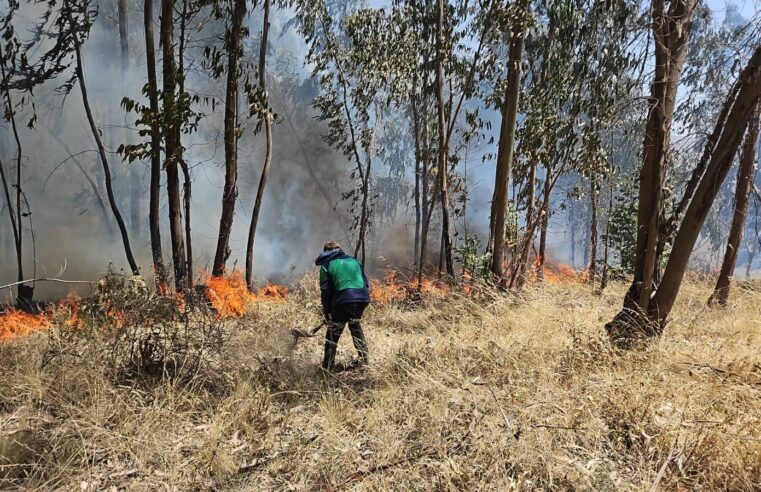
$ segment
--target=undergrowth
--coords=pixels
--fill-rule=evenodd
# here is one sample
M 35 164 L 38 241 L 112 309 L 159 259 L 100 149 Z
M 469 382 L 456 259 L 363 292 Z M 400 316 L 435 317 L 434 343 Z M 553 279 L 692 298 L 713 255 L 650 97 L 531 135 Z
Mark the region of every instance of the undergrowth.
M 242 319 L 221 322 L 208 309 L 184 309 L 166 296 L 123 285 L 105 286 L 81 307 L 82 323 L 76 327 L 61 327 L 0 345 L 0 488 L 11 490 L 484 490 L 582 489 L 589 490 L 695 489 L 758 490 L 761 483 L 761 294 L 750 285 L 734 289 L 730 307 L 718 311 L 704 307 L 711 284 L 695 280 L 685 286 L 663 338 L 644 350 L 619 354 L 608 345 L 602 326 L 618 311 L 625 286 L 616 284 L 600 295 L 584 285 L 553 285 L 530 289 L 518 297 L 492 293 L 476 299 L 453 291 L 445 297 L 412 304 L 373 305 L 367 312 L 364 324 L 374 362 L 370 369 L 327 376 L 318 371 L 322 339 L 292 340 L 288 329 L 313 325 L 319 318 L 319 295 L 309 278 L 281 304 L 258 304 Z M 353 351 L 348 333 L 342 339 L 338 357 L 349 359 Z

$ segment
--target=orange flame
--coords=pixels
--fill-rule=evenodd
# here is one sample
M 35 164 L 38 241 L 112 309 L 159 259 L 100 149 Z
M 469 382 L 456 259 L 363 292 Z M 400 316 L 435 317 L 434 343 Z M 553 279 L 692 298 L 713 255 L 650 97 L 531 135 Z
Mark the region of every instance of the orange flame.
M 56 316 L 63 315 L 63 323 L 66 328 L 81 328 L 85 321 L 80 317 L 81 309 L 81 299 L 76 293 L 71 292 L 64 298 L 56 303 L 54 308 L 49 310 L 47 314 L 51 317 Z
M 272 284 L 268 284 L 263 287 L 259 289 L 255 300 L 265 300 L 273 302 L 284 302 L 288 294 L 288 287 L 279 285 Z
M 23 311 L 12 308 L 0 315 L 0 342 L 5 342 L 16 337 L 30 334 L 50 327 L 50 323 L 46 316 L 39 314 L 30 314 Z
M 544 282 L 556 284 L 561 283 L 576 283 L 584 281 L 584 273 L 580 274 L 569 265 L 564 263 L 545 260 L 543 267 Z M 537 256 L 533 264 L 534 268 L 537 268 L 541 263 L 541 257 Z
M 399 272 L 392 270 L 388 270 L 382 280 L 374 279 L 370 281 L 372 300 L 381 304 L 388 304 L 403 301 L 410 298 L 413 292 L 417 291 L 418 287 L 417 279 L 399 280 Z M 421 294 L 429 294 L 442 296 L 449 292 L 449 288 L 446 286 L 426 277 L 422 277 L 419 288 Z
M 288 288 L 280 285 L 268 284 L 258 290 L 256 294 L 249 292 L 241 271 L 234 271 L 227 275 L 217 277 L 211 276 L 206 278 L 206 293 L 219 318 L 241 318 L 246 312 L 248 307 L 255 302 L 282 302 L 287 298 Z

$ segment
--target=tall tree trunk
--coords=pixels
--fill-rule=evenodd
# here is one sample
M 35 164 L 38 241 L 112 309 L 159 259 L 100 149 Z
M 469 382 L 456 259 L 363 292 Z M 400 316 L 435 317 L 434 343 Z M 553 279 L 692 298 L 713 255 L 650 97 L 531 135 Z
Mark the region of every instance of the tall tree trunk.
M 733 275 L 737 256 L 744 229 L 754 170 L 759 131 L 759 111 L 756 103 L 755 113 L 748 125 L 745 141 L 741 155 L 734 201 L 733 218 L 729 234 L 727 246 L 723 261 L 714 291 L 708 300 L 708 306 L 717 305 L 723 306 L 727 304 L 730 287 L 730 282 Z
M 551 184 L 552 176 L 552 168 L 548 165 L 546 169 L 546 174 L 543 192 L 543 203 L 545 204 L 545 208 L 542 214 L 541 221 L 540 239 L 539 246 L 539 259 L 537 267 L 537 277 L 540 282 L 544 280 L 544 266 L 546 259 L 546 249 L 548 228 L 551 192 L 552 188 Z
M 257 190 L 248 236 L 246 259 L 246 282 L 249 288 L 253 290 L 253 251 L 255 236 L 258 224 L 261 207 L 272 157 L 272 122 L 266 85 L 266 55 L 268 43 L 270 0 L 264 0 L 263 13 L 263 23 L 259 56 L 259 85 L 262 97 L 262 105 L 264 109 L 264 119 L 266 143 L 265 157 Z
M 727 118 L 718 120 L 713 134 L 718 136 L 715 141 L 710 140 L 705 144 L 711 148 L 707 163 L 679 227 L 661 282 L 647 307 L 646 317 L 640 312 L 633 314 L 625 309 L 605 326 L 613 341 L 623 346 L 628 346 L 632 339 L 656 336 L 661 333 L 675 301 L 697 238 L 722 184 L 730 168 L 748 123 L 752 116 L 761 92 L 761 46 L 758 46 L 740 75 L 733 89 L 724 104 L 722 112 Z
M 226 86 L 224 122 L 225 170 L 225 181 L 222 200 L 222 210 L 215 256 L 212 271 L 213 276 L 221 276 L 225 270 L 225 265 L 230 253 L 229 243 L 237 194 L 237 148 L 238 134 L 237 113 L 239 70 L 239 59 L 242 53 L 242 40 L 243 20 L 246 10 L 245 0 L 234 0 L 233 14 L 230 20 L 231 25 L 226 36 L 226 47 L 228 54 L 227 79 Z
M 613 211 L 613 187 L 609 180 L 610 193 L 607 211 L 604 245 L 603 262 L 603 270 L 601 275 L 600 290 L 602 291 L 607 287 L 609 279 L 609 256 L 610 234 L 611 218 Z
M 2 162 L 0 162 L 0 177 L 3 185 L 7 208 L 12 228 L 17 262 L 17 281 L 24 281 L 23 266 L 23 230 L 20 211 L 22 190 L 21 173 L 21 148 L 15 121 L 15 112 L 10 87 L 9 75 L 6 68 L 5 55 L 2 50 L 2 40 L 0 40 L 0 68 L 2 76 L 2 85 L 5 101 L 5 117 L 10 120 L 17 147 L 16 170 L 16 198 L 15 211 L 10 191 L 11 186 L 7 177 Z M 20 301 L 25 299 L 25 293 L 29 292 L 20 283 L 17 289 L 17 296 Z
M 166 282 L 166 273 L 163 262 L 160 228 L 161 161 L 161 132 L 159 120 L 155 116 L 151 121 L 150 156 L 151 154 L 150 173 L 149 226 L 153 267 L 157 285 L 164 286 Z M 153 25 L 153 0 L 144 0 L 144 23 L 148 85 L 149 106 L 153 115 L 159 115 L 158 89 L 156 71 L 156 64 Z
M 525 233 L 516 272 L 511 280 L 511 284 L 521 289 L 526 281 L 526 276 L 529 265 L 529 256 L 531 251 L 531 247 L 534 242 L 535 232 L 535 227 L 538 219 L 535 215 L 536 160 L 532 159 L 530 166 L 528 188 L 528 192 L 525 223 L 526 223 Z
M 671 3 L 668 12 L 665 12 L 664 0 L 652 0 L 653 31 L 655 58 L 655 72 L 651 90 L 650 110 L 645 130 L 643 163 L 640 172 L 640 185 L 635 256 L 636 260 L 633 283 L 627 295 L 626 307 L 647 313 L 660 266 L 659 249 L 658 244 L 666 170 L 666 156 L 670 143 L 671 126 L 679 81 L 688 46 L 692 14 L 697 0 L 676 0 Z
M 448 142 L 445 118 L 444 87 L 444 71 L 443 67 L 444 59 L 444 0 L 438 0 L 437 31 L 436 82 L 438 121 L 438 135 L 439 139 L 438 158 L 438 172 L 442 218 L 442 238 L 444 245 L 444 258 L 447 275 L 454 279 L 455 275 L 452 258 L 452 241 L 450 231 L 449 202 L 448 191 Z
M 188 164 L 184 157 L 184 148 L 182 144 L 182 137 L 181 126 L 177 125 L 175 129 L 178 156 L 177 160 L 181 168 L 183 175 L 184 230 L 185 234 L 186 254 L 187 288 L 192 289 L 193 285 L 193 255 L 191 229 L 191 214 L 192 182 Z M 184 56 L 185 52 L 188 15 L 188 0 L 183 0 L 180 22 L 180 33 L 178 51 L 178 67 L 177 71 L 178 87 L 178 94 L 185 98 L 185 71 Z
M 192 191 L 191 184 L 192 182 L 189 167 L 187 163 L 184 159 L 179 162 L 183 175 L 183 192 L 184 220 L 186 243 L 186 255 L 187 283 L 189 288 L 193 288 L 193 254 L 191 236 L 191 224 L 190 217 L 191 213 Z
M 133 275 L 140 275 L 139 269 L 132 252 L 127 231 L 126 226 L 117 205 L 113 189 L 110 169 L 105 148 L 94 120 L 89 101 L 84 75 L 83 61 L 81 54 L 81 47 L 75 33 L 74 36 L 74 42 L 76 62 L 76 74 L 79 84 L 84 107 L 90 129 L 97 146 L 103 169 L 108 200 L 118 226 L 129 266 Z M 72 29 L 74 28 L 73 19 L 70 15 L 69 20 L 72 24 Z
M 417 265 L 419 253 L 421 234 L 422 217 L 421 212 L 421 158 L 420 131 L 420 123 L 416 100 L 417 96 L 415 95 L 412 102 L 412 112 L 415 152 L 415 175 L 414 194 L 415 216 L 415 226 L 413 256 L 413 265 Z
M 498 148 L 494 198 L 492 207 L 493 239 L 493 252 L 491 270 L 497 281 L 502 282 L 505 274 L 503 264 L 505 249 L 506 217 L 508 201 L 508 193 L 509 183 L 512 172 L 513 159 L 521 76 L 521 64 L 525 33 L 524 19 L 515 20 L 509 52 L 507 83 L 502 103 L 500 136 Z M 528 16 L 528 4 L 527 0 L 521 0 L 519 7 L 520 15 L 524 18 Z
M 369 205 L 370 183 L 372 163 L 372 158 L 375 135 L 375 129 L 378 123 L 380 112 L 376 113 L 375 123 L 371 131 L 370 142 L 366 149 L 366 154 L 367 164 L 362 176 L 361 192 L 362 198 L 360 213 L 360 227 L 357 244 L 355 250 L 355 257 L 359 258 L 362 265 L 365 266 L 366 258 L 366 237 L 369 226 Z M 361 168 L 361 162 L 357 165 Z
M 590 185 L 590 201 L 591 217 L 589 233 L 589 255 L 587 268 L 588 276 L 588 283 L 593 286 L 596 275 L 597 246 L 598 234 L 598 214 L 597 191 L 597 180 L 596 173 L 593 172 Z
M 570 238 L 570 266 L 575 269 L 576 267 L 576 240 L 577 224 L 577 220 L 575 212 L 575 202 L 571 200 L 569 207 L 569 216 Z
M 186 264 L 186 257 L 183 233 L 182 212 L 178 167 L 179 147 L 177 128 L 180 116 L 176 106 L 176 68 L 173 37 L 174 28 L 173 9 L 173 0 L 162 0 L 161 25 L 161 40 L 163 56 L 162 66 L 163 70 L 163 107 L 164 116 L 168 121 L 163 128 L 165 149 L 165 167 L 167 178 L 167 191 L 169 210 L 170 235 L 172 248 L 173 268 L 176 291 L 184 290 L 187 275 Z

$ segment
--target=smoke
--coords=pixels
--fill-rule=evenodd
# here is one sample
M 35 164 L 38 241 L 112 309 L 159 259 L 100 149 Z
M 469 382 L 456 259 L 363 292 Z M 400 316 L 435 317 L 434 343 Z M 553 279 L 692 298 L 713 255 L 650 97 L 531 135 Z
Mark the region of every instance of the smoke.
M 64 76 L 37 89 L 33 106 L 27 103 L 16 116 L 22 145 L 22 186 L 31 214 L 24 221 L 24 278 L 55 276 L 65 267 L 65 279 L 95 280 L 109 267 L 128 271 L 123 247 L 107 200 L 104 209 L 99 199 L 105 199 L 102 167 L 86 120 L 78 85 L 64 98 L 57 90 Z M 325 240 L 351 241 L 350 220 L 340 194 L 350 185 L 350 164 L 323 145 L 320 135 L 326 130 L 315 120 L 310 106 L 312 89 L 298 57 L 305 48 L 292 33 L 275 39 L 278 49 L 269 59 L 272 72 L 271 104 L 280 117 L 274 129 L 273 160 L 255 244 L 254 273 L 263 279 L 283 279 L 308 271 Z M 130 70 L 122 74 L 119 62 L 119 35 L 114 13 L 103 7 L 83 48 L 86 82 L 97 125 L 107 149 L 118 205 L 129 230 L 132 248 L 142 272 L 150 277 L 152 263 L 148 235 L 148 162 L 125 163 L 116 151 L 120 144 L 140 142 L 133 114 L 126 114 L 120 105 L 123 96 L 145 103 L 141 91 L 146 81 L 143 32 L 140 12 L 130 11 Z M 191 221 L 196 278 L 211 266 L 219 225 L 224 177 L 222 105 L 201 104 L 198 109 L 205 113 L 197 132 L 183 135 L 183 143 L 193 179 Z M 239 145 L 238 199 L 230 244 L 231 254 L 227 268 L 242 268 L 252 208 L 263 160 L 263 137 L 253 134 L 255 121 L 243 121 L 244 129 Z M 187 88 L 192 94 L 223 101 L 224 80 L 212 81 L 199 70 L 200 54 L 189 50 Z M 4 200 L 0 225 L 0 284 L 14 282 L 17 274 L 10 224 Z M 16 151 L 9 125 L 4 120 L 0 126 L 1 157 L 7 173 L 15 176 Z M 63 296 L 72 286 L 38 282 L 35 295 L 40 298 Z M 165 260 L 170 263 L 166 194 L 162 195 L 162 237 Z M 38 10 L 23 2 L 19 25 L 30 26 Z M 38 119 L 34 131 L 24 127 L 34 111 Z M 137 225 L 132 223 L 132 207 L 137 203 Z M 286 14 L 282 13 L 273 22 L 276 29 Z M 251 32 L 257 35 L 259 29 L 252 20 Z M 137 177 L 137 202 L 132 197 Z

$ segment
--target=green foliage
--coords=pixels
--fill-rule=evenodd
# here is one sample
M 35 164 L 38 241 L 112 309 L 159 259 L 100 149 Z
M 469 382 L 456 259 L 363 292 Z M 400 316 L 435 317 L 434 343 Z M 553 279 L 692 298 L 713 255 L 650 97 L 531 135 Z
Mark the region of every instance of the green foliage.
M 612 250 L 618 258 L 621 271 L 630 276 L 634 271 L 636 238 L 638 195 L 638 182 L 632 174 L 624 180 L 619 188 L 619 193 L 610 218 L 610 245 Z
M 487 279 L 491 278 L 491 272 L 490 268 L 491 264 L 492 254 L 489 252 L 480 253 L 481 249 L 481 240 L 476 234 L 466 234 L 464 238 L 454 250 L 455 258 L 462 266 L 464 275 L 469 276 L 473 279 Z

